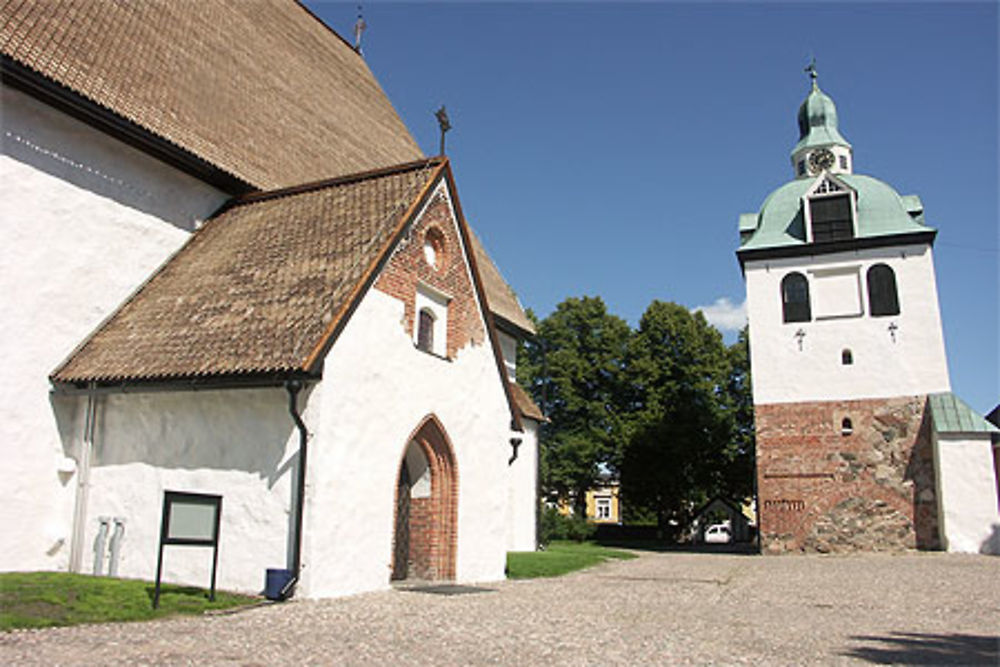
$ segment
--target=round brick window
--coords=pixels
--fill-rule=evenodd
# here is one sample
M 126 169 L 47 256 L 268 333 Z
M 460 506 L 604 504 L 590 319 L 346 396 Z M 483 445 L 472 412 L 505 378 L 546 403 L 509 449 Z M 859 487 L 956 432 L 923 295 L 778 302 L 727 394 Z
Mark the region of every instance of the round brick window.
M 434 269 L 439 269 L 443 266 L 445 249 L 444 245 L 444 237 L 441 231 L 436 228 L 429 228 L 425 235 L 423 249 L 426 262 Z

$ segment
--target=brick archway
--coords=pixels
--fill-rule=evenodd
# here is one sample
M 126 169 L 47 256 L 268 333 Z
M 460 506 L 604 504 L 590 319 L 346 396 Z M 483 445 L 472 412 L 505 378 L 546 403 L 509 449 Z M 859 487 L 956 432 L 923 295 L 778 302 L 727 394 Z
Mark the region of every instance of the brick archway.
M 458 478 L 453 449 L 445 431 L 435 416 L 431 415 L 424 419 L 408 440 L 398 469 L 395 496 L 392 580 L 412 578 L 432 580 L 454 580 L 457 543 L 457 510 Z

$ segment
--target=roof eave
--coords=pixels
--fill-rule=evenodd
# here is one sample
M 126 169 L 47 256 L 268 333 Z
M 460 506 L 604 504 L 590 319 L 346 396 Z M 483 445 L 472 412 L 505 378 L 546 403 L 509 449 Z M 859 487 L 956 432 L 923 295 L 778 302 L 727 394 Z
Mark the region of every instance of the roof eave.
M 231 195 L 237 196 L 257 190 L 254 185 L 230 173 L 82 95 L 48 78 L 5 54 L 0 54 L 0 71 L 3 83 L 63 112 L 74 118 L 188 174 Z
M 756 248 L 740 248 L 735 252 L 742 268 L 749 261 L 764 259 L 825 255 L 854 250 L 901 245 L 925 244 L 932 245 L 938 231 L 930 229 L 925 231 L 911 232 L 854 238 L 842 240 Z

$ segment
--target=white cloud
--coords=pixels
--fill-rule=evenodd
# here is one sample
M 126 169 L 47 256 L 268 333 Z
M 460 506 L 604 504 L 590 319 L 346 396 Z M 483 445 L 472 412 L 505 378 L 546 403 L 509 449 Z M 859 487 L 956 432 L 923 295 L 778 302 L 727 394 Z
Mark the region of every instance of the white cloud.
M 746 305 L 745 300 L 736 306 L 728 297 L 720 297 L 712 305 L 692 307 L 692 312 L 701 311 L 709 323 L 713 325 L 721 331 L 739 331 L 747 324 Z

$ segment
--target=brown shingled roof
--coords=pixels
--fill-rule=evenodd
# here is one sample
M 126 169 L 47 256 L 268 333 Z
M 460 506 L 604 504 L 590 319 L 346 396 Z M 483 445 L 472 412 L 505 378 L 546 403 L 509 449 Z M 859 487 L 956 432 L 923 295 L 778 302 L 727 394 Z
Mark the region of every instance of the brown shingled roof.
M 512 398 L 520 413 L 524 417 L 540 422 L 547 422 L 548 420 L 542 411 L 524 389 L 519 385 L 514 382 L 508 382 Z
M 140 381 L 305 371 L 328 340 L 414 210 L 441 175 L 447 163 L 429 159 L 372 174 L 246 197 L 205 224 L 166 264 L 53 373 L 52 380 L 67 383 Z
M 489 309 L 496 315 L 530 335 L 535 333 L 534 325 L 524 312 L 513 290 L 503 278 L 498 269 L 485 250 L 481 242 L 473 232 L 470 239 L 476 255 Z
M 257 188 L 272 189 L 380 168 L 422 158 L 420 150 L 363 60 L 352 48 L 299 4 L 290 0 L 143 0 L 139 2 L 101 2 L 93 0 L 0 0 L 0 53 Z

